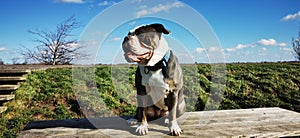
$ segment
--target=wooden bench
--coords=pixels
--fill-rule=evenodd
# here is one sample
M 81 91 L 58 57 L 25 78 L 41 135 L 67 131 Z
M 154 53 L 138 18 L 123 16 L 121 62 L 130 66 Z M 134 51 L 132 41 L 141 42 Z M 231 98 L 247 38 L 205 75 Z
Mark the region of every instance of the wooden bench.
M 214 137 L 234 137 L 238 138 L 249 137 L 300 137 L 300 113 L 295 112 L 275 107 L 276 108 L 261 108 L 249 109 L 227 110 L 193 112 L 186 112 L 180 119 L 181 127 L 184 131 L 181 137 L 188 137 L 186 138 L 195 137 L 205 138 Z M 33 122 L 27 125 L 27 126 L 20 134 L 19 138 L 32 137 L 60 136 L 63 137 L 138 137 L 135 132 L 135 127 L 128 126 L 125 119 L 121 117 L 105 117 L 107 118 L 85 119 L 79 119 L 61 120 L 47 121 Z M 149 123 L 149 134 L 142 138 L 170 137 L 168 133 L 168 128 L 154 123 Z

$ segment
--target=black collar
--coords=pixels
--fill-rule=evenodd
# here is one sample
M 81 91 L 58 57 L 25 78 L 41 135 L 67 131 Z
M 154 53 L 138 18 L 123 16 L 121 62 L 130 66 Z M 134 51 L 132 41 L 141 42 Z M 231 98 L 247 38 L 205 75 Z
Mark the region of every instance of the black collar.
M 145 74 L 147 74 L 151 71 L 156 71 L 160 69 L 163 69 L 163 73 L 165 77 L 164 71 L 165 72 L 168 65 L 168 61 L 170 58 L 171 52 L 169 49 L 168 51 L 164 57 L 157 63 L 153 66 L 145 66 L 144 71 Z

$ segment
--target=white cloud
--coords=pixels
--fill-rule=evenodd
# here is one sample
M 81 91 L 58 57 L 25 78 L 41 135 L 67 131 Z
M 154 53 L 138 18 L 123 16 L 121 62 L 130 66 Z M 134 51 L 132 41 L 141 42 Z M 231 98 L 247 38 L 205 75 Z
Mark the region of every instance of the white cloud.
M 278 43 L 278 46 L 287 46 L 287 44 L 285 43 Z
M 183 7 L 184 6 L 181 2 L 177 1 L 169 4 L 162 5 L 164 4 L 159 4 L 151 8 L 147 8 L 147 6 L 145 6 L 141 7 L 141 10 L 136 13 L 136 17 L 139 17 L 147 15 L 154 14 L 161 12 L 168 12 L 170 9 L 175 8 Z
M 251 42 L 251 44 L 238 44 L 236 47 L 226 48 L 225 51 L 230 52 L 234 52 L 234 51 L 242 49 L 251 47 L 255 47 L 255 44 L 254 46 Z
M 281 50 L 286 51 L 292 51 L 292 49 L 290 48 L 280 48 Z
M 132 26 L 136 24 L 136 21 L 132 21 L 132 22 L 127 23 Z
M 100 6 L 107 6 L 116 4 L 116 2 L 112 1 L 104 1 L 97 4 Z
M 272 39 L 262 39 L 257 42 L 257 43 L 261 45 L 267 46 L 271 45 L 275 45 L 276 44 L 276 40 Z
M 147 5 L 142 5 L 138 8 L 143 9 L 144 9 L 148 7 Z
M 121 39 L 121 37 L 114 37 L 116 38 L 112 38 L 111 41 L 120 41 Z
M 298 11 L 298 12 L 293 14 L 289 14 L 282 18 L 283 21 L 298 20 L 300 20 L 300 11 Z
M 261 48 L 262 51 L 266 51 L 268 49 L 266 48 Z
M 222 51 L 223 49 L 219 47 L 209 47 L 207 50 L 210 52 Z
M 285 43 L 277 43 L 277 41 L 276 40 L 271 38 L 272 39 L 262 39 L 258 41 L 257 42 L 258 45 L 267 46 L 287 46 L 287 44 Z
M 69 46 L 72 48 L 76 48 L 82 45 L 79 44 L 81 43 L 71 43 Z
M 269 39 L 260 39 L 259 41 L 251 43 L 245 44 L 239 44 L 235 47 L 230 47 L 225 49 L 225 51 L 229 52 L 233 52 L 237 50 L 240 50 L 246 48 L 253 48 L 257 46 L 276 46 L 283 47 L 288 45 L 285 43 L 278 43 L 275 39 L 271 38 Z
M 132 3 L 137 3 L 135 2 L 139 3 L 143 0 L 132 0 Z
M 261 56 L 259 57 L 264 59 L 265 57 L 263 56 L 266 56 L 268 54 L 267 49 L 268 48 L 262 47 L 264 48 L 260 48 L 258 51 L 258 55 Z
M 110 33 L 104 33 L 103 36 L 104 38 L 108 37 Z
M 81 4 L 86 2 L 83 0 L 56 0 L 57 2 L 66 3 L 74 3 Z
M 199 53 L 201 53 L 205 51 L 205 48 L 196 48 L 195 51 Z
M 209 47 L 207 48 L 197 48 L 194 50 L 198 53 L 201 53 L 205 51 L 208 52 L 218 52 L 223 51 L 223 49 L 219 47 Z
M 0 47 L 0 52 L 3 51 L 5 51 L 7 49 L 3 47 Z
M 140 17 L 146 15 L 151 14 L 151 12 L 145 9 L 141 9 L 143 10 L 138 11 L 136 14 L 137 17 Z
M 249 47 L 248 45 L 240 44 L 239 43 L 236 47 L 236 49 L 243 49 Z
M 227 53 L 228 52 L 231 52 L 236 51 L 236 48 L 226 48 Z

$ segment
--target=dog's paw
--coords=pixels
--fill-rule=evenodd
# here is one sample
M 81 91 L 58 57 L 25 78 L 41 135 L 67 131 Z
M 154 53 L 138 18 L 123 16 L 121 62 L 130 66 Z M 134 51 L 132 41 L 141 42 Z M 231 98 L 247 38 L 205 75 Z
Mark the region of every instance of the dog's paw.
M 129 126 L 130 124 L 130 126 L 137 125 L 138 124 L 138 120 L 134 118 L 129 118 L 131 119 L 126 120 Z
M 144 135 L 148 134 L 148 123 L 144 123 L 146 124 L 141 124 L 137 127 L 136 132 L 140 134 L 140 135 Z
M 172 120 L 174 121 L 171 121 L 169 125 L 169 129 L 171 133 L 171 135 L 176 136 L 180 136 L 182 132 L 182 131 L 179 126 L 176 120 Z

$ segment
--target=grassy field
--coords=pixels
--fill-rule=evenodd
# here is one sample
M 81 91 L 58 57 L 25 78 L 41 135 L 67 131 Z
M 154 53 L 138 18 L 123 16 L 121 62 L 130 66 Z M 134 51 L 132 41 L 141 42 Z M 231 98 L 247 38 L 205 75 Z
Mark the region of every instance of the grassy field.
M 6 103 L 8 110 L 0 115 L 0 137 L 16 137 L 21 130 L 31 121 L 43 120 L 64 119 L 90 117 L 96 117 L 116 115 L 133 115 L 135 112 L 136 104 L 134 84 L 134 74 L 136 66 L 99 66 L 95 68 L 81 68 L 75 71 L 69 68 L 53 69 L 38 71 L 28 75 L 27 79 L 15 93 L 17 98 L 10 102 Z M 211 70 L 215 65 L 204 64 L 190 65 L 182 65 L 184 76 L 185 92 L 187 104 L 187 111 L 197 111 L 215 109 L 236 109 L 247 108 L 270 107 L 279 107 L 295 111 L 300 112 L 300 68 L 299 70 L 300 63 L 294 62 L 288 62 L 284 63 L 251 63 L 227 64 L 222 76 L 215 75 Z M 218 82 L 226 82 L 226 86 L 222 83 L 218 84 Z

